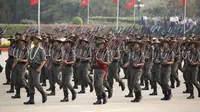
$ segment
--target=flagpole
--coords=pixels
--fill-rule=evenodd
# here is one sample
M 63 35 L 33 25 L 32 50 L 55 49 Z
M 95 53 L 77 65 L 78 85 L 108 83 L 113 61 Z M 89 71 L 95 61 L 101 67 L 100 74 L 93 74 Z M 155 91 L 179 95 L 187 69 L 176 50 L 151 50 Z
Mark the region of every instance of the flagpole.
M 187 12 L 186 14 L 187 8 L 187 0 L 185 0 L 184 9 L 184 36 L 185 38 L 185 34 L 186 32 L 185 33 L 186 27 L 186 16 Z
M 38 0 L 38 33 L 40 36 L 40 28 L 41 30 L 40 25 L 40 0 Z
M 135 3 L 134 5 L 134 25 L 135 23 Z
M 89 18 L 90 20 L 89 16 L 90 4 L 90 0 L 88 0 L 88 5 L 87 9 L 88 7 L 87 12 L 88 10 L 87 14 L 88 18 L 87 24 L 89 24 Z
M 116 27 L 118 31 L 119 23 L 119 0 L 117 0 L 117 22 Z

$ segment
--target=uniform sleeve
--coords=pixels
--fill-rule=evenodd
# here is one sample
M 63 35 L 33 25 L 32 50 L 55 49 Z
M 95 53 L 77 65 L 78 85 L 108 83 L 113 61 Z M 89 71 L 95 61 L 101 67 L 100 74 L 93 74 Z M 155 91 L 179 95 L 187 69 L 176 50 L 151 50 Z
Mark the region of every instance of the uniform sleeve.
M 46 61 L 46 56 L 45 52 L 43 48 L 41 48 L 40 53 L 40 57 L 42 62 L 45 61 Z

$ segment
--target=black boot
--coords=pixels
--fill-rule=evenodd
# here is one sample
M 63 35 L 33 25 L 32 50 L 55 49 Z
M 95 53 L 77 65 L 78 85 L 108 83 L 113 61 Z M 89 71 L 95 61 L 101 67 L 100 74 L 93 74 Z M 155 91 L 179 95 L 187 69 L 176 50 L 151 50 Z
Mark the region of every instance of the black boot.
M 90 92 L 93 92 L 94 88 L 93 89 L 93 85 L 94 84 L 90 83 L 89 82 Z
M 133 97 L 133 93 L 132 90 L 129 90 L 129 94 L 127 95 L 124 96 L 126 97 Z
M 6 92 L 8 93 L 14 93 L 14 86 L 15 85 L 11 84 L 11 87 L 9 91 Z
M 34 99 L 34 94 L 30 94 L 30 98 L 29 101 L 23 103 L 26 105 L 33 104 L 35 104 Z
M 65 90 L 63 90 L 64 94 L 64 99 L 59 102 L 69 102 L 68 97 L 68 92 Z
M 170 87 L 174 89 L 175 88 L 175 84 L 173 83 L 172 82 Z
M 72 100 L 75 100 L 77 96 L 77 94 L 75 90 L 73 90 L 75 89 L 71 90 L 72 96 Z
M 102 96 L 97 96 L 97 101 L 92 104 L 95 105 L 99 105 L 103 103 L 101 101 L 102 97 Z
M 200 87 L 198 90 L 198 96 L 200 99 Z
M 9 79 L 4 83 L 2 84 L 4 85 L 10 85 L 11 83 Z
M 172 89 L 168 90 L 167 95 L 167 100 L 171 100 L 172 96 L 171 90 Z
M 122 91 L 126 90 L 125 89 L 125 85 L 124 82 L 120 81 L 119 83 L 121 87 Z
M 78 92 L 78 94 L 85 94 L 85 88 L 82 84 L 81 87 L 81 91 Z
M 184 93 L 190 93 L 189 89 L 187 88 L 189 88 L 187 83 L 185 83 L 186 89 L 186 90 L 182 92 Z
M 47 94 L 43 91 L 40 92 L 42 96 L 42 103 L 45 103 L 47 100 Z
M 108 98 L 110 99 L 112 97 L 113 93 L 113 89 L 109 88 L 108 93 Z
M 51 91 L 51 87 L 47 88 L 49 89 L 46 89 L 46 91 Z
M 157 95 L 157 88 L 156 86 L 153 90 L 153 93 L 149 94 L 151 96 Z
M 190 92 L 190 96 L 186 98 L 189 99 L 194 99 L 194 93 L 192 89 Z
M 29 89 L 28 87 L 25 87 L 25 89 L 27 93 L 27 97 L 29 97 L 30 96 Z
M 168 95 L 167 91 L 163 91 L 164 97 L 160 100 L 167 100 L 167 93 Z
M 179 79 L 177 78 L 175 79 L 177 83 L 176 87 L 180 87 L 180 83 L 181 83 Z
M 48 94 L 48 96 L 55 96 L 56 92 L 55 94 L 55 87 L 52 87 L 52 89 L 51 93 Z
M 103 104 L 106 104 L 107 102 L 107 96 L 105 92 L 102 93 Z
M 142 98 L 141 91 L 139 92 L 135 92 L 135 99 L 133 100 L 130 101 L 132 102 L 140 102 Z
M 78 83 L 75 79 L 74 84 L 73 88 L 75 89 L 78 89 Z
M 149 85 L 148 81 L 145 81 L 145 87 L 141 90 L 149 90 Z
M 20 93 L 20 89 L 16 89 L 16 94 L 13 96 L 11 97 L 14 99 L 21 98 Z

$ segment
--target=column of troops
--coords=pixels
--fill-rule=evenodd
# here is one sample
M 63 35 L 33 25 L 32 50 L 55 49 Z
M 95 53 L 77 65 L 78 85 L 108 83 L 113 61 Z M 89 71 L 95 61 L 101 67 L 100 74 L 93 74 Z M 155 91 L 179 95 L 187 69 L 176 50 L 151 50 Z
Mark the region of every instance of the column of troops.
M 46 102 L 48 96 L 56 95 L 56 82 L 63 91 L 64 97 L 60 102 L 69 102 L 68 93 L 68 89 L 72 95 L 72 100 L 76 99 L 77 95 L 76 90 L 80 84 L 81 90 L 78 94 L 84 94 L 87 87 L 89 87 L 91 93 L 94 89 L 98 100 L 93 104 L 106 104 L 108 100 L 112 95 L 118 93 L 113 93 L 113 88 L 114 78 L 124 92 L 125 88 L 125 84 L 122 79 L 127 79 L 127 86 L 129 93 L 124 97 L 135 97 L 131 102 L 140 102 L 142 99 L 142 90 L 147 90 L 151 89 L 154 91 L 148 95 L 154 96 L 158 94 L 157 89 L 157 85 L 161 87 L 164 97 L 160 100 L 170 100 L 172 97 L 172 89 L 181 85 L 180 78 L 178 70 L 179 70 L 183 73 L 183 77 L 186 90 L 182 92 L 190 94 L 186 99 L 194 99 L 194 85 L 198 92 L 198 96 L 200 99 L 200 73 L 199 69 L 200 55 L 199 43 L 200 37 L 193 35 L 187 38 L 174 36 L 167 36 L 153 37 L 146 35 L 140 37 L 136 34 L 130 33 L 126 35 L 116 34 L 109 33 L 105 35 L 99 34 L 95 35 L 90 32 L 85 33 L 81 33 L 77 35 L 72 33 L 66 34 L 65 38 L 60 38 L 56 37 L 51 34 L 44 33 L 40 36 L 32 36 L 25 34 L 16 33 L 15 36 L 12 36 L 8 39 L 11 43 L 8 52 L 8 58 L 6 61 L 6 68 L 5 72 L 7 81 L 4 85 L 10 85 L 10 89 L 7 93 L 16 93 L 12 98 L 15 99 L 21 97 L 20 89 L 23 87 L 26 90 L 29 100 L 23 104 L 35 104 L 34 100 L 35 88 L 42 94 L 42 103 Z M 46 81 L 49 80 L 49 95 L 45 92 L 42 86 L 47 86 Z M 125 76 L 124 78 L 120 78 L 119 72 L 123 72 Z M 71 81 L 73 76 L 73 87 Z M 93 77 L 89 75 L 93 73 Z M 144 85 L 144 89 L 140 87 Z

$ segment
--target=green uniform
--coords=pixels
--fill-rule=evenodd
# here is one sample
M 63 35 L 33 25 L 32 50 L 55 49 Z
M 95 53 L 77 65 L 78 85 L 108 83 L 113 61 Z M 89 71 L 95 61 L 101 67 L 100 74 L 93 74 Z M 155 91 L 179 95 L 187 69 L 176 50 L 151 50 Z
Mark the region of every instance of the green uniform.
M 46 61 L 46 57 L 44 49 L 38 46 L 34 46 L 31 50 L 29 55 L 28 60 L 30 66 L 28 70 L 29 70 L 29 75 L 28 79 L 29 89 L 30 95 L 33 95 L 33 97 L 35 93 L 35 89 L 33 88 L 37 88 L 37 90 L 41 93 L 43 97 L 46 95 L 41 85 L 40 84 L 40 73 L 39 73 L 35 70 L 38 69 L 43 61 Z

